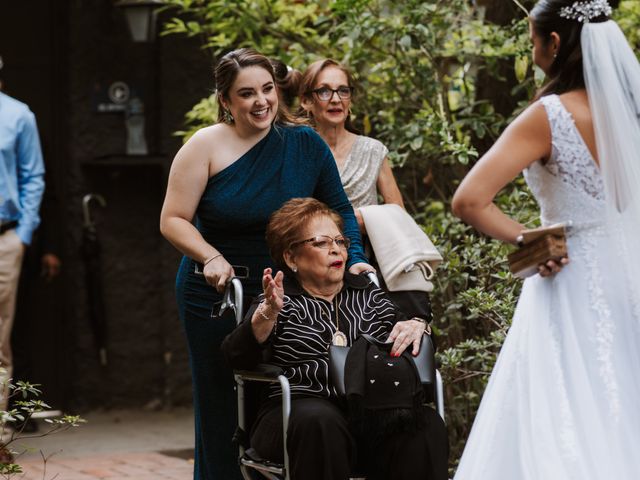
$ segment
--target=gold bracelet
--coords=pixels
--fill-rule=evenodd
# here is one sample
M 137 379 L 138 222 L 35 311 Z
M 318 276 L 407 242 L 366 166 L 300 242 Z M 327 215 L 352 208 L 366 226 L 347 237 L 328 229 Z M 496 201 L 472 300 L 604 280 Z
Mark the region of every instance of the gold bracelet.
M 266 321 L 272 321 L 272 319 L 264 312 L 264 308 L 268 308 L 267 307 L 265 302 L 261 302 L 258 307 L 257 310 L 258 314 Z
M 204 260 L 203 264 L 203 268 L 205 266 L 212 261 L 217 258 L 222 256 L 222 254 L 220 253 L 218 254 L 217 254 Z
M 431 333 L 432 333 L 430 324 L 424 319 L 419 317 L 414 317 L 410 320 L 418 321 L 424 324 L 425 329 L 424 331 L 427 335 L 431 335 Z

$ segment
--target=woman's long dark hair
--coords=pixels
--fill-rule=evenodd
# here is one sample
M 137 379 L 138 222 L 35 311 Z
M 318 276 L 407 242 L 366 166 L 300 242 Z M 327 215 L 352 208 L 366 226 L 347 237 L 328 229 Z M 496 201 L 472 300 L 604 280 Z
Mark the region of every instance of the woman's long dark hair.
M 563 18 L 559 15 L 562 8 L 572 6 L 576 0 L 541 0 L 535 5 L 530 14 L 531 23 L 535 34 L 541 38 L 545 45 L 550 41 L 553 31 L 560 36 L 560 46 L 548 73 L 549 81 L 537 92 L 536 99 L 549 94 L 560 94 L 573 90 L 585 88 L 581 43 L 581 35 L 583 23 L 577 20 Z M 589 21 L 593 22 L 603 22 L 609 19 L 605 14 Z M 614 9 L 618 4 L 619 0 L 608 1 Z
M 261 67 L 269 73 L 273 79 L 279 92 L 279 99 L 284 95 L 292 95 L 298 88 L 299 78 L 299 74 L 291 73 L 291 80 L 287 79 L 287 74 L 280 71 L 278 76 L 274 71 L 274 67 L 271 60 L 253 49 L 246 48 L 242 48 L 230 52 L 224 55 L 219 61 L 215 69 L 215 83 L 217 95 L 218 107 L 218 122 L 225 122 L 225 109 L 222 103 L 222 99 L 229 100 L 229 92 L 240 70 L 253 66 Z M 278 108 L 275 119 L 276 122 L 296 123 L 295 119 L 288 111 L 284 102 L 279 100 Z M 281 90 L 285 84 L 290 92 Z

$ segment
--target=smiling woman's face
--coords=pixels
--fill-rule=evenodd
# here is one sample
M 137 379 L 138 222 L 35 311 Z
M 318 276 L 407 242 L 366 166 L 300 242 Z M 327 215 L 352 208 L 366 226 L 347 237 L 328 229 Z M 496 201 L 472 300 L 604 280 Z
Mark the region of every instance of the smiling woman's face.
M 320 248 L 312 242 L 304 242 L 294 247 L 286 259 L 289 266 L 293 271 L 297 270 L 297 277 L 301 285 L 308 290 L 319 288 L 326 289 L 333 285 L 337 287 L 341 284 L 344 274 L 347 257 L 347 249 L 339 246 L 334 242 L 329 242 L 329 248 Z M 332 238 L 341 237 L 342 233 L 331 217 L 324 215 L 319 215 L 312 218 L 304 229 L 304 234 L 295 242 L 299 242 L 319 236 L 324 236 Z
M 309 106 L 311 112 L 317 125 L 324 126 L 334 126 L 344 124 L 349 114 L 349 110 L 351 103 L 351 99 L 341 99 L 335 91 L 329 100 L 320 100 L 316 94 L 312 94 L 312 101 Z M 335 66 L 328 66 L 319 73 L 314 86 L 314 90 L 325 87 L 335 90 L 341 87 L 350 87 L 347 75 L 339 68 Z
M 277 113 L 278 107 L 278 97 L 276 87 L 270 72 L 259 66 L 252 66 L 241 69 L 229 90 L 229 97 L 225 104 L 234 118 L 236 126 L 246 129 L 261 131 L 270 127 Z

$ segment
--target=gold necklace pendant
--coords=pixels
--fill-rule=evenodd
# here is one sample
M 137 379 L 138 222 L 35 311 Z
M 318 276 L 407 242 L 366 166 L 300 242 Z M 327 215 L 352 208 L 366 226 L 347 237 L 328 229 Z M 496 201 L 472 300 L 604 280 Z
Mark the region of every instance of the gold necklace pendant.
M 331 343 L 335 346 L 339 346 L 343 347 L 347 346 L 348 342 L 347 336 L 342 332 L 340 331 L 339 320 L 339 312 L 337 300 L 337 294 L 335 294 L 333 302 L 333 307 L 335 314 L 336 328 L 336 332 L 333 334 Z
M 347 339 L 346 335 L 342 332 L 340 331 L 336 331 L 333 336 L 332 339 L 332 344 L 335 346 L 339 346 L 343 347 L 347 346 Z

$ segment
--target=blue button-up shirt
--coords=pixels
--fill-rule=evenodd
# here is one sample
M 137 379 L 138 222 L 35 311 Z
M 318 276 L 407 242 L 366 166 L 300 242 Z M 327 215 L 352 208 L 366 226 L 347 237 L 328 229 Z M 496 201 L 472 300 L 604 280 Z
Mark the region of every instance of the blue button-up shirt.
M 30 244 L 32 236 L 40 221 L 39 212 L 40 203 L 44 189 L 44 166 L 36 122 L 33 114 L 26 105 L 0 92 L 0 222 L 18 221 L 17 234 L 24 244 Z

